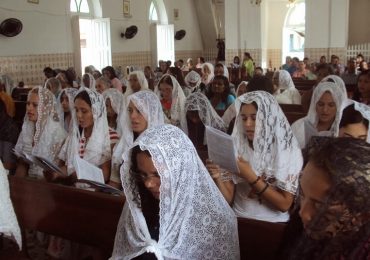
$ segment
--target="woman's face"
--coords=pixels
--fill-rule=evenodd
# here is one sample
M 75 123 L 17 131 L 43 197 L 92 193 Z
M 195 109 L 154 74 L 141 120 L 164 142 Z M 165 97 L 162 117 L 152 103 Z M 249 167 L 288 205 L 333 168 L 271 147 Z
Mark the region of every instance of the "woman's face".
M 349 124 L 339 129 L 339 137 L 350 137 L 358 139 L 365 140 L 367 139 L 367 134 L 368 130 L 366 126 L 361 122 L 359 123 L 357 123 Z
M 101 94 L 107 89 L 109 88 L 100 80 L 97 80 L 96 83 L 96 91 L 100 93 Z
M 112 75 L 109 70 L 104 70 L 103 72 L 103 76 L 108 79 L 111 80 L 112 79 Z
M 315 216 L 318 210 L 323 204 L 331 185 L 330 179 L 328 173 L 324 169 L 317 167 L 313 162 L 308 162 L 302 173 L 300 184 L 301 189 L 299 194 L 300 204 L 300 209 L 299 214 L 302 220 L 305 229 L 306 227 Z
M 334 121 L 336 114 L 337 108 L 336 110 L 336 105 L 331 93 L 329 92 L 325 92 L 316 104 L 316 112 L 320 123 L 329 123 Z
M 83 82 L 85 87 L 86 86 L 88 88 L 90 88 L 90 79 L 89 75 L 85 74 L 83 77 Z
M 139 178 L 147 189 L 153 196 L 155 198 L 159 200 L 160 196 L 160 188 L 161 182 L 160 177 L 154 165 L 151 157 L 145 153 L 142 152 L 137 154 L 136 159 L 139 171 L 139 172 L 135 174 L 139 174 Z
M 212 82 L 212 86 L 211 89 L 213 93 L 222 94 L 225 90 L 225 86 L 223 81 L 221 80 L 215 80 Z
M 114 117 L 118 114 L 116 114 L 112 107 L 110 98 L 107 98 L 105 102 L 107 111 L 107 117 L 109 118 Z
M 202 73 L 203 71 L 203 75 L 209 75 L 210 74 L 210 70 L 208 66 L 204 66 L 203 69 Z
M 217 76 L 223 76 L 224 74 L 224 67 L 222 66 L 219 66 L 215 67 L 214 75 Z
M 66 112 L 70 112 L 69 104 L 69 100 L 67 95 L 63 92 L 62 96 L 61 97 L 61 101 L 60 101 L 62 106 L 63 112 L 68 113 Z
M 131 100 L 128 107 L 128 111 L 132 129 L 132 131 L 138 134 L 141 134 L 147 127 L 147 122 L 143 115 L 141 113 L 136 107 L 134 103 Z
M 246 93 L 247 91 L 247 85 L 244 83 L 240 85 L 238 89 L 237 95 L 238 97 Z
M 164 82 L 162 82 L 159 87 L 160 93 L 164 100 L 171 101 L 172 99 L 172 88 L 173 90 L 172 86 Z
M 370 93 L 370 77 L 366 75 L 363 75 L 358 78 L 358 89 L 361 94 L 366 94 Z
M 129 81 L 130 85 L 132 89 L 132 90 L 134 93 L 140 91 L 141 87 L 141 86 L 137 77 L 137 75 L 133 75 L 135 74 L 131 75 L 130 74 Z
M 26 110 L 28 118 L 31 122 L 36 122 L 38 118 L 38 112 L 39 98 L 38 94 L 34 93 L 31 93 L 27 101 Z
M 240 115 L 242 120 L 245 133 L 246 136 L 249 141 L 253 141 L 254 137 L 256 121 L 256 118 L 257 110 L 254 105 L 250 104 L 243 104 L 241 108 L 241 110 Z
M 78 122 L 79 126 L 83 128 L 88 128 L 93 126 L 94 124 L 92 109 L 89 104 L 82 99 L 81 98 L 77 98 L 76 100 L 75 98 L 75 105 L 76 115 Z

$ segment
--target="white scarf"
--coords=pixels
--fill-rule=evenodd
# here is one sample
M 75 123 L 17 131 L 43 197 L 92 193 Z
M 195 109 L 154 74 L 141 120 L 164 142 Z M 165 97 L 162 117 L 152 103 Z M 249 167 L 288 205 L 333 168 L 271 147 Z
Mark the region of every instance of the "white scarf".
M 111 152 L 109 130 L 104 99 L 102 95 L 83 86 L 76 94 L 76 96 L 83 91 L 87 92 L 90 99 L 94 123 L 92 133 L 85 147 L 83 159 L 98 167 L 111 159 Z M 83 132 L 80 133 L 75 111 L 73 111 L 72 116 L 73 124 L 73 128 L 66 141 L 59 156 L 60 159 L 66 162 L 68 174 L 72 174 L 75 170 L 73 164 L 75 156 L 79 151 L 79 144 L 80 140 L 83 136 Z
M 113 110 L 117 115 L 117 129 L 115 129 L 117 132 L 119 136 L 121 136 L 123 132 L 122 126 L 119 122 L 120 115 L 123 110 L 124 102 L 124 97 L 122 93 L 118 90 L 114 88 L 108 88 L 110 89 L 106 89 L 102 94 L 105 102 L 109 99 Z
M 67 135 L 66 131 L 61 126 L 56 106 L 56 101 L 55 97 L 50 90 L 40 87 L 35 87 L 28 93 L 28 100 L 33 92 L 37 92 L 39 99 L 37 110 L 38 116 L 36 123 L 30 121 L 27 114 L 25 115 L 22 129 L 15 148 L 18 150 L 25 152 L 29 154 L 41 156 L 50 160 L 56 162 L 57 156 L 64 141 Z M 29 175 L 34 175 L 43 178 L 42 169 L 35 165 L 30 165 Z
M 64 111 L 62 107 L 61 100 L 63 94 L 65 94 L 67 96 L 69 104 L 69 110 L 71 117 L 74 109 L 74 98 L 78 90 L 74 88 L 64 88 L 66 89 L 62 89 L 58 96 L 57 101 L 57 108 L 59 116 L 60 122 L 63 128 L 65 127 L 65 124 Z M 64 129 L 68 132 L 70 132 L 72 128 L 73 123 L 72 122 L 72 118 L 71 120 L 68 129 Z
M 114 148 L 113 155 L 113 163 L 120 165 L 122 162 L 122 156 L 130 147 L 134 141 L 134 136 L 131 125 L 127 109 L 130 102 L 131 101 L 140 112 L 143 116 L 147 122 L 147 128 L 148 128 L 162 124 L 164 124 L 164 115 L 162 109 L 161 104 L 158 98 L 152 91 L 148 90 L 144 90 L 135 93 L 129 96 L 128 97 L 124 108 L 122 109 L 119 123 L 122 128 L 122 134 L 120 140 Z
M 275 73 L 279 75 L 279 84 L 276 97 L 278 103 L 285 104 L 301 104 L 301 96 L 298 90 L 296 89 L 292 79 L 291 76 L 288 71 L 284 70 L 280 70 L 276 72 Z M 281 94 L 280 91 L 282 89 L 284 90 Z
M 125 153 L 124 164 L 121 168 L 121 177 L 126 198 L 126 202 L 118 225 L 112 259 L 131 259 L 146 252 L 153 252 L 158 260 L 171 259 L 239 259 L 239 253 L 237 223 L 235 215 L 219 191 L 199 157 L 192 143 L 182 131 L 171 125 L 163 125 L 145 130 L 131 147 L 139 145 L 141 149 L 149 151 L 154 165 L 157 170 L 161 180 L 160 192 L 159 233 L 158 242 L 151 238 L 145 218 L 142 211 L 134 201 L 135 196 L 132 184 L 132 177 L 129 171 L 131 164 L 131 150 Z
M 235 125 L 232 135 L 235 139 L 237 148 L 239 155 L 253 154 L 253 158 L 243 158 L 251 163 L 252 167 L 258 176 L 263 174 L 268 178 L 275 178 L 277 182 L 277 187 L 290 193 L 295 194 L 298 184 L 299 173 L 302 167 L 303 161 L 301 152 L 299 148 L 297 140 L 294 136 L 288 121 L 274 97 L 270 94 L 264 91 L 254 91 L 242 95 L 235 101 L 237 114 Z M 250 104 L 256 102 L 258 108 L 256 118 L 253 145 L 253 150 L 249 146 L 240 112 L 242 104 Z
M 132 75 L 136 76 L 141 87 L 140 90 L 149 90 L 148 82 L 146 78 L 144 73 L 142 71 L 138 70 L 134 71 L 129 74 L 129 79 Z M 130 84 L 129 82 L 128 85 L 124 94 L 124 99 L 126 102 L 127 97 L 132 94 L 134 93 Z

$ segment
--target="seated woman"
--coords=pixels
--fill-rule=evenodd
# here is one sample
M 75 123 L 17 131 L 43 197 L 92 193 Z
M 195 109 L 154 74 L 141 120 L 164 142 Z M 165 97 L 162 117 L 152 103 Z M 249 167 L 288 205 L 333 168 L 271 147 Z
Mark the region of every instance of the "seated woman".
M 126 106 L 120 116 L 119 123 L 122 129 L 122 134 L 120 139 L 114 149 L 112 159 L 112 172 L 110 180 L 110 183 L 115 186 L 120 185 L 121 181 L 119 175 L 119 168 L 123 160 L 122 155 L 126 152 L 136 139 L 145 129 L 162 124 L 164 124 L 164 116 L 160 102 L 157 96 L 151 91 L 147 90 L 143 90 L 130 95 L 127 100 Z
M 206 62 L 208 63 L 203 63 L 201 66 L 201 80 L 203 84 L 207 86 L 212 80 L 214 76 L 214 66 L 210 63 Z
M 102 72 L 103 76 L 107 79 L 111 81 L 113 88 L 115 88 L 121 92 L 122 94 L 123 92 L 122 84 L 121 82 L 117 77 L 116 73 L 113 67 L 112 66 L 108 66 L 104 68 L 103 67 Z
M 339 124 L 339 137 L 350 137 L 364 140 L 370 143 L 369 123 L 370 117 L 370 107 L 361 103 L 354 101 L 348 101 L 349 105 L 343 110 L 341 120 Z
M 124 163 L 121 169 L 122 180 L 126 198 L 126 202 L 118 225 L 112 259 L 240 259 L 239 252 L 237 222 L 235 215 L 210 178 L 195 149 L 191 142 L 182 131 L 172 125 L 162 125 L 148 129 L 142 133 L 128 151 L 124 155 Z
M 155 90 L 161 102 L 163 111 L 165 115 L 165 122 L 172 124 L 182 129 L 187 134 L 186 116 L 184 110 L 185 101 L 186 99 L 183 91 L 177 80 L 171 75 L 165 74 L 160 80 Z
M 285 70 L 281 70 L 279 71 L 275 71 L 273 77 L 274 90 L 275 89 L 274 95 L 277 100 L 279 104 L 301 104 L 301 96 L 298 90 L 296 89 L 292 79 L 289 73 Z
M 301 149 L 305 148 L 307 144 L 312 136 L 338 136 L 339 128 L 339 124 L 341 117 L 341 112 L 348 96 L 333 82 L 321 82 L 314 90 L 309 110 L 307 116 L 296 121 L 292 126 L 292 130 L 298 141 Z
M 16 157 L 12 151 L 17 141 L 19 133 L 18 125 L 14 121 L 8 114 L 6 108 L 5 103 L 0 99 L 0 159 L 3 164 L 5 169 L 13 171 L 16 167 Z
M 229 128 L 232 121 L 236 116 L 236 113 L 235 102 L 229 106 L 223 115 L 222 118 L 227 128 Z M 236 91 L 236 93 L 237 97 L 238 97 L 247 92 L 248 88 L 248 82 L 246 81 L 242 81 L 239 85 Z
M 364 70 L 358 75 L 357 86 L 357 87 L 354 92 L 353 99 L 354 100 L 363 103 L 367 105 L 370 105 L 370 70 Z
M 78 90 L 74 88 L 64 88 L 60 93 L 57 100 L 57 106 L 59 117 L 61 124 L 67 133 L 69 133 L 72 128 L 72 113 L 74 110 L 74 98 Z
M 50 78 L 46 80 L 44 87 L 45 87 L 51 91 L 54 95 L 56 99 L 58 97 L 61 90 L 62 90 L 60 81 L 57 79 L 53 77 Z
M 0 75 L 0 101 L 1 99 L 4 103 L 7 113 L 10 117 L 14 117 L 15 115 L 15 104 L 13 99 L 11 95 L 9 94 L 8 93 L 7 88 L 7 84 L 8 84 L 6 80 L 7 79 L 6 76 L 4 76 Z
M 189 96 L 191 93 L 200 92 L 204 94 L 206 93 L 206 87 L 201 81 L 201 76 L 195 71 L 190 71 L 185 77 L 184 82 L 185 80 L 185 86 L 183 90 L 185 95 L 185 96 Z
M 82 80 L 81 87 L 89 88 L 90 89 L 94 91 L 96 91 L 96 81 L 93 75 L 89 73 L 87 73 L 83 75 Z
M 193 144 L 199 152 L 206 152 L 207 150 L 205 146 L 206 145 L 205 126 L 209 126 L 217 129 L 221 131 L 226 132 L 226 127 L 222 119 L 218 115 L 216 111 L 214 110 L 206 96 L 199 92 L 191 94 L 186 100 L 185 105 L 185 110 L 187 122 L 188 135 Z M 205 159 L 202 155 L 200 154 L 201 159 Z
M 207 162 L 207 167 L 212 177 L 227 201 L 231 204 L 238 217 L 260 220 L 270 222 L 286 222 L 290 219 L 288 211 L 292 205 L 298 184 L 298 178 L 303 162 L 301 151 L 286 118 L 275 99 L 272 95 L 264 91 L 253 91 L 240 96 L 236 101 L 236 109 L 238 113 L 236 118 L 234 130 L 232 135 L 236 141 L 239 157 L 238 164 L 240 171 L 238 178 L 234 177 L 236 184 L 229 180 L 228 174 L 211 162 Z
M 54 96 L 48 89 L 40 87 L 35 87 L 29 92 L 27 100 L 26 113 L 22 127 L 22 130 L 18 139 L 15 149 L 26 153 L 43 157 L 51 161 L 57 162 L 57 157 L 64 142 L 67 134 L 65 130 L 61 127 L 56 106 L 56 101 Z M 43 179 L 44 177 L 42 168 L 34 164 L 29 165 L 20 158 L 17 163 L 16 176 L 28 176 L 39 179 Z
M 116 89 L 112 88 L 106 90 L 102 93 L 105 101 L 106 106 L 108 123 L 111 132 L 112 131 L 116 131 L 120 137 L 122 135 L 122 131 L 121 124 L 118 123 L 121 113 L 122 111 L 123 113 L 124 106 L 123 108 L 124 104 L 123 94 Z
M 96 91 L 101 94 L 106 90 L 112 88 L 112 84 L 110 80 L 102 76 L 103 77 L 99 77 L 96 81 Z
M 69 177 L 75 180 L 76 176 L 74 165 L 74 159 L 76 155 L 94 165 L 102 169 L 105 182 L 109 180 L 110 175 L 111 153 L 115 140 L 110 137 L 118 135 L 109 131 L 105 104 L 103 96 L 100 94 L 87 88 L 81 88 L 77 93 L 74 99 L 75 112 L 73 114 L 73 128 L 68 137 L 59 155 L 60 162 L 59 164 Z M 54 172 L 53 176 L 50 176 L 50 180 L 54 180 L 58 177 Z
M 231 94 L 229 86 L 229 82 L 227 78 L 223 76 L 215 76 L 212 81 L 211 86 L 207 95 L 213 107 L 221 117 L 230 105 L 234 103 L 235 99 L 235 97 Z
M 302 220 L 304 228 L 304 233 L 298 241 L 297 246 L 291 247 L 292 251 L 289 259 L 370 259 L 370 220 L 369 216 L 370 204 L 368 197 L 370 190 L 369 168 L 370 160 L 370 146 L 365 141 L 349 138 L 328 138 L 325 143 L 320 142 L 311 150 L 308 163 L 302 173 L 300 184 L 300 209 L 299 214 Z
M 132 71 L 129 75 L 129 83 L 125 93 L 124 94 L 124 100 L 126 100 L 128 96 L 141 90 L 147 90 L 149 89 L 148 82 L 145 76 L 144 72 L 140 71 L 136 70 L 138 71 Z

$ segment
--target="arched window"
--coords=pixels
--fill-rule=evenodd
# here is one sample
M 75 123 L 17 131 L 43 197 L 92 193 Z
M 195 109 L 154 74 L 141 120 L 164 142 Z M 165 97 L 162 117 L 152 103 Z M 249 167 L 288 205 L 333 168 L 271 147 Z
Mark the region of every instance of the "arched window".
M 74 13 L 90 13 L 89 5 L 87 1 L 88 0 L 71 0 L 70 3 L 70 11 Z
M 283 62 L 286 56 L 294 56 L 303 59 L 304 55 L 305 30 L 305 1 L 299 1 L 289 8 L 285 21 L 283 33 Z
M 150 5 L 149 12 L 149 21 L 153 22 L 157 22 L 158 20 L 158 14 L 155 6 L 153 2 L 153 0 Z

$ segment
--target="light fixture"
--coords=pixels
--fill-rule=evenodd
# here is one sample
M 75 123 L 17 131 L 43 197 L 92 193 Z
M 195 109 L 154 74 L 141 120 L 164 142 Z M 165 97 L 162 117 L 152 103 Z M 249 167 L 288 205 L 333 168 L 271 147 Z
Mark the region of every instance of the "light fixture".
M 260 6 L 260 5 L 262 1 L 263 0 L 250 0 L 251 5 L 253 5 Z

